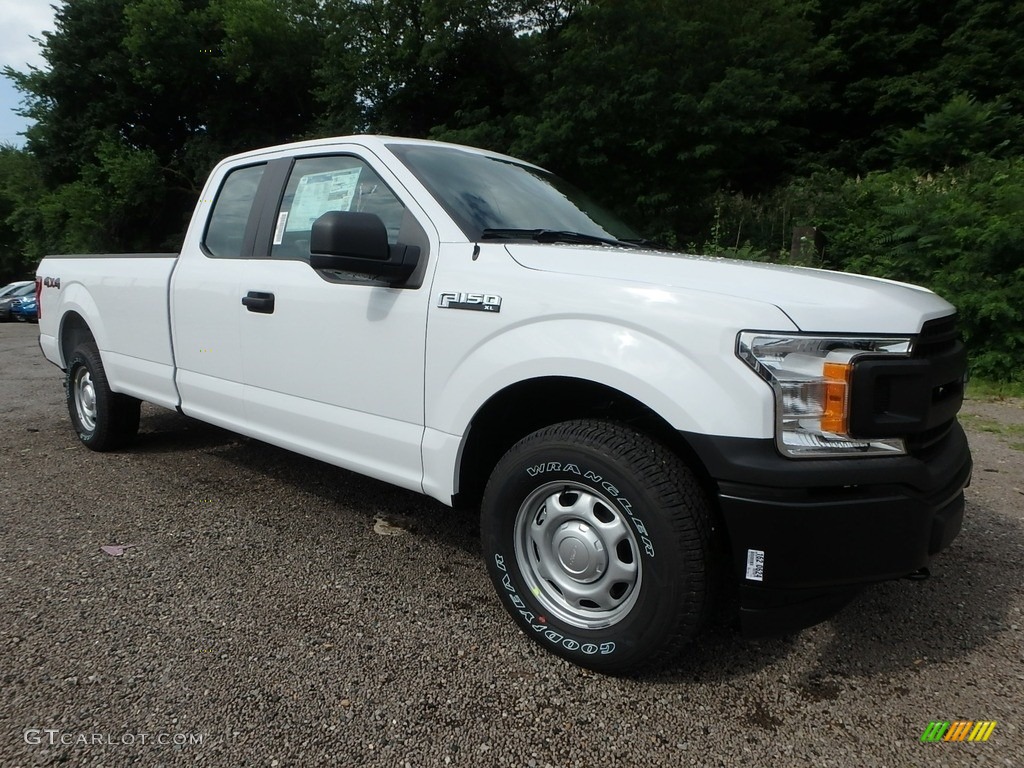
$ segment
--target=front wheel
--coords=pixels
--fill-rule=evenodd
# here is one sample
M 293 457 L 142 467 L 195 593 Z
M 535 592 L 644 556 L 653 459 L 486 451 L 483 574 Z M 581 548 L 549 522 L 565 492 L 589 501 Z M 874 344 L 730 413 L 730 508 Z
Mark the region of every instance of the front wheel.
M 505 607 L 527 635 L 547 649 L 582 666 L 605 672 L 622 673 L 652 666 L 677 653 L 700 627 L 709 607 L 712 548 L 710 506 L 694 475 L 675 454 L 649 437 L 614 423 L 576 420 L 547 427 L 524 438 L 501 459 L 490 478 L 483 500 L 481 526 L 484 552 L 490 575 Z
M 115 393 L 110 389 L 105 371 L 96 345 L 92 342 L 85 342 L 77 347 L 68 360 L 66 387 L 67 404 L 73 427 L 84 445 L 95 451 L 109 451 L 122 446 L 131 441 L 137 434 L 140 420 L 140 401 L 126 395 Z

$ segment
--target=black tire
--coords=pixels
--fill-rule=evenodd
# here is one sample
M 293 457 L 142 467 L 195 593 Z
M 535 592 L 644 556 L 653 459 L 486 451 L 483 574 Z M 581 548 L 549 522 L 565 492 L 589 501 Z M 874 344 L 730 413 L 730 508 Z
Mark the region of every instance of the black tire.
M 675 656 L 703 624 L 710 607 L 712 560 L 712 508 L 693 474 L 674 453 L 651 438 L 620 425 L 598 421 L 572 421 L 541 429 L 520 441 L 499 461 L 487 485 L 481 509 L 482 546 L 488 570 L 504 606 L 526 634 L 544 648 L 581 666 L 608 673 L 621 674 L 655 666 Z
M 124 446 L 133 440 L 138 433 L 141 402 L 134 398 L 111 391 L 95 342 L 84 342 L 77 347 L 68 360 L 66 386 L 66 400 L 72 424 L 83 444 L 94 451 L 109 451 Z

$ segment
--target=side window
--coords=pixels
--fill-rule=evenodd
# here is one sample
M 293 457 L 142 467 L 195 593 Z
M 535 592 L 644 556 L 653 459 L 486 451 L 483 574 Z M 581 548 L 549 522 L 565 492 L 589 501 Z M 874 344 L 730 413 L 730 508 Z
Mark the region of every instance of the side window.
M 309 260 L 309 241 L 313 222 L 324 213 L 330 211 L 347 211 L 373 213 L 380 217 L 388 232 L 389 244 L 397 244 L 405 212 L 404 206 L 371 168 L 359 159 L 351 156 L 330 156 L 298 159 L 293 166 L 276 219 L 271 256 L 275 258 Z
M 208 222 L 203 244 L 210 255 L 220 258 L 241 258 L 246 229 L 255 197 L 266 166 L 261 164 L 233 170 L 227 175 L 218 193 Z

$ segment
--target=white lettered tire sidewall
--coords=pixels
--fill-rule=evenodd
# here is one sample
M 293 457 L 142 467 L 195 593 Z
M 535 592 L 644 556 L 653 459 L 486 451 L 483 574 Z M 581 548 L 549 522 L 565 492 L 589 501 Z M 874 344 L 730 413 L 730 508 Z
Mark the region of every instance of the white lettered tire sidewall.
M 580 665 L 605 672 L 625 672 L 644 667 L 678 650 L 698 629 L 706 610 L 708 539 L 708 508 L 692 475 L 674 454 L 645 436 L 615 424 L 585 421 L 563 423 L 534 433 L 515 446 L 497 465 L 485 492 L 481 515 L 483 551 L 491 577 L 506 609 L 528 636 L 549 650 Z M 639 577 L 628 612 L 617 616 L 611 626 L 592 629 L 553 614 L 551 596 L 535 593 L 539 583 L 534 574 L 524 575 L 516 553 L 517 517 L 524 502 L 543 487 L 561 483 L 572 489 L 588 489 L 614 507 L 614 513 L 628 525 L 638 551 Z

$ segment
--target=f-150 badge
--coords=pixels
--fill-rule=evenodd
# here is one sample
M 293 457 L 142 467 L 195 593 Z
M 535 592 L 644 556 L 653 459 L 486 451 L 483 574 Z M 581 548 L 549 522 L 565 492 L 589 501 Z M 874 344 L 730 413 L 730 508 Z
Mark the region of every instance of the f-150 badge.
M 438 306 L 444 308 L 493 312 L 500 312 L 502 300 L 500 296 L 492 294 L 453 292 L 442 292 L 439 297 Z

